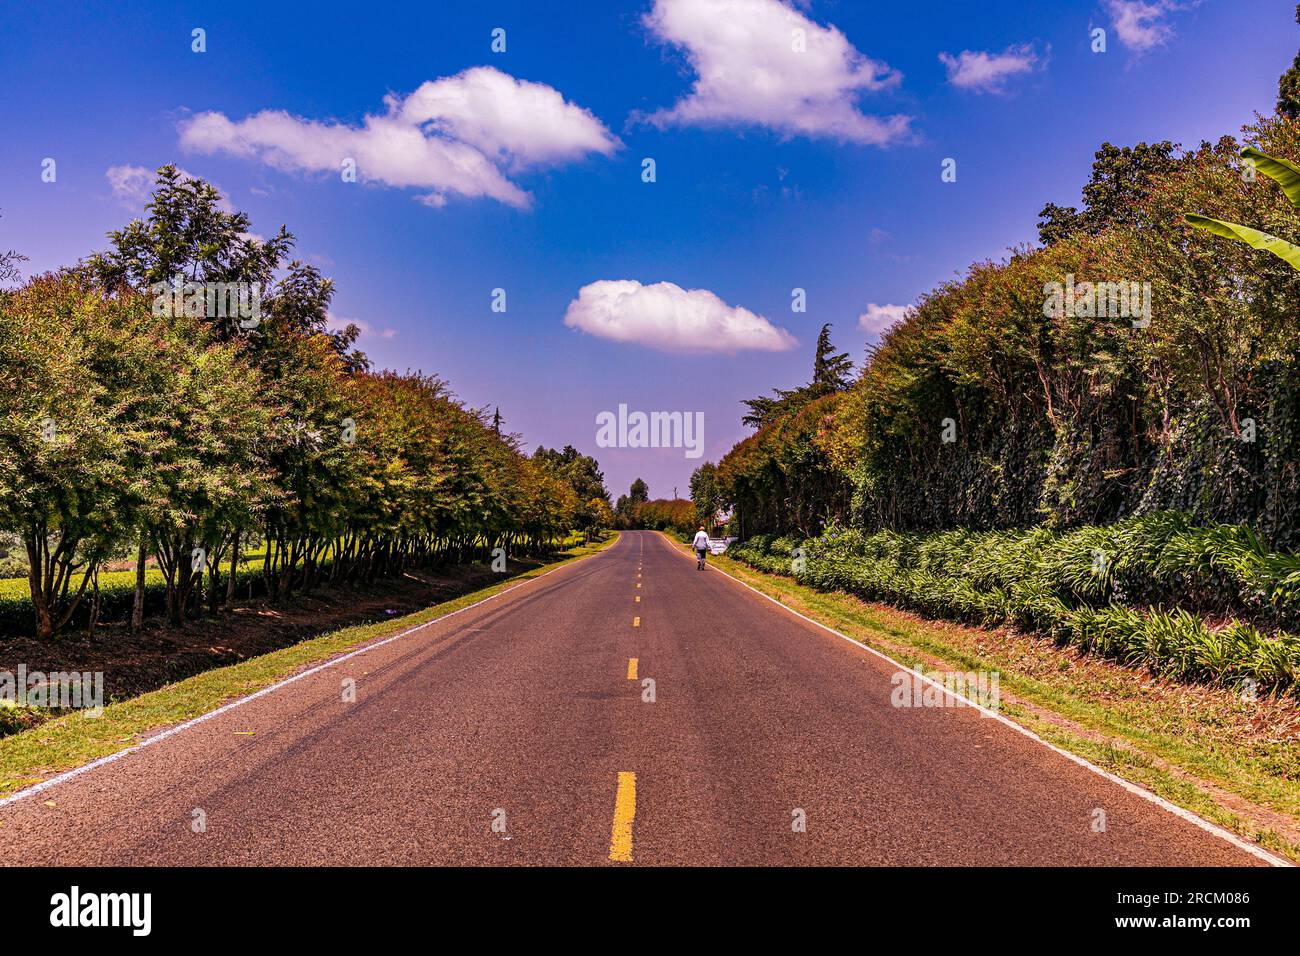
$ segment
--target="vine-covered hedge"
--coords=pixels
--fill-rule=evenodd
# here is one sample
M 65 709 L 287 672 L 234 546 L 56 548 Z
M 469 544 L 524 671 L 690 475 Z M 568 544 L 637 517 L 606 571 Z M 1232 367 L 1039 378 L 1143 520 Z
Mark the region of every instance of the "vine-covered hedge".
M 1300 549 L 1300 307 L 1300 273 L 1276 256 L 1190 228 L 1184 217 L 1193 212 L 1251 225 L 1292 242 L 1300 240 L 1300 216 L 1271 178 L 1244 176 L 1242 144 L 1300 163 L 1300 122 L 1274 115 L 1244 129 L 1241 143 L 1230 137 L 1181 151 L 1172 144 L 1102 145 L 1080 210 L 1045 209 L 1039 247 L 1020 247 L 1004 260 L 976 262 L 964 275 L 919 296 L 904 318 L 874 342 L 855 382 L 781 417 L 770 418 L 717 462 L 709 487 L 740 537 L 764 534 L 816 535 L 829 521 L 867 529 L 927 530 L 1097 527 L 1137 514 L 1177 509 L 1204 523 L 1249 524 L 1275 549 Z M 1050 307 L 1050 290 L 1068 285 L 1073 289 L 1133 287 L 1149 291 L 1149 309 L 1125 315 L 1103 296 L 1068 309 Z

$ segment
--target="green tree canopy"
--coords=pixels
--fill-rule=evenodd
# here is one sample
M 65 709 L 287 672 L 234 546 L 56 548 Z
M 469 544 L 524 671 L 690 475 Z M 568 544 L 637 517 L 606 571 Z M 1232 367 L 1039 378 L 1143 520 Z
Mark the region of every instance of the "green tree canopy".
M 785 416 L 792 414 L 805 405 L 819 398 L 847 389 L 851 383 L 853 364 L 848 354 L 836 351 L 830 340 L 831 324 L 824 324 L 819 333 L 814 358 L 812 378 L 809 383 L 794 389 L 774 389 L 772 396 L 760 396 L 743 402 L 750 410 L 742 419 L 742 424 L 756 428 L 761 428 Z

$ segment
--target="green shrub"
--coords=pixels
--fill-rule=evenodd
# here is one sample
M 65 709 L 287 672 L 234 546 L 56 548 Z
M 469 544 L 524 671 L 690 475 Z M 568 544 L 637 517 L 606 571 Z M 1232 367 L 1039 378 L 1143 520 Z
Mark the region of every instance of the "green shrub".
M 820 537 L 803 542 L 760 535 L 730 548 L 729 555 L 765 572 L 797 577 L 799 582 L 823 591 L 841 591 L 937 617 L 984 625 L 1008 623 L 1166 677 L 1237 684 L 1248 678 L 1267 688 L 1300 687 L 1300 636 L 1280 630 L 1271 637 L 1257 626 L 1260 620 L 1296 621 L 1300 594 L 1300 555 L 1269 553 L 1249 527 L 1227 525 L 1196 527 L 1184 514 L 1165 512 L 1129 519 L 1116 525 L 1087 527 L 1061 533 L 1042 528 L 978 533 L 962 530 L 925 534 L 882 531 L 869 534 L 831 527 Z M 1235 619 L 1211 628 L 1204 613 L 1233 611 L 1257 618 L 1254 623 Z M 803 563 L 796 568 L 793 553 L 802 546 Z

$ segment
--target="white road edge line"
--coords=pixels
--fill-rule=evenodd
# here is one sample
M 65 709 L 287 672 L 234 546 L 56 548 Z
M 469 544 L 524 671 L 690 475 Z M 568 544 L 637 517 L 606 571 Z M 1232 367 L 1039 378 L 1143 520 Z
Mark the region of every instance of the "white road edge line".
M 1205 819 L 1145 789 L 1047 741 L 1032 731 L 999 713 L 988 709 L 934 681 L 918 670 L 909 668 L 880 651 L 799 612 L 714 565 L 709 565 L 709 569 L 716 571 L 735 583 L 751 591 L 789 613 L 838 637 L 902 670 L 917 676 L 926 683 L 980 711 L 982 715 L 996 720 L 1043 746 L 1180 818 L 1226 841 L 1255 857 L 1276 867 L 1294 867 L 1293 863 L 1268 851 Z M 670 550 L 690 560 L 691 556 L 670 542 Z
M 213 710 L 161 732 L 125 749 L 104 756 L 84 765 L 64 772 L 0 799 L 0 808 L 36 794 L 118 760 L 209 720 L 328 668 L 396 641 L 420 630 L 440 623 L 573 565 L 583 559 L 578 559 L 558 566 L 459 609 L 330 659 L 246 696 L 227 703 Z M 595 557 L 608 552 L 603 549 L 588 557 Z

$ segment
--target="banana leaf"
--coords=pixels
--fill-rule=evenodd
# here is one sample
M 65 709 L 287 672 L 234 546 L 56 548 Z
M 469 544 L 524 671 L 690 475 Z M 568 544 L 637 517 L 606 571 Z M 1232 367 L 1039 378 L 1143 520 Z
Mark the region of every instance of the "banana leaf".
M 1242 151 L 1242 157 L 1252 161 L 1257 169 L 1277 181 L 1293 206 L 1300 208 L 1300 168 L 1287 160 L 1271 156 L 1252 147 L 1248 147 Z
M 1234 239 L 1245 243 L 1256 249 L 1267 251 L 1281 258 L 1294 268 L 1300 271 L 1300 247 L 1259 230 L 1233 223 L 1194 214 L 1188 214 L 1184 217 L 1190 225 L 1222 237 Z

